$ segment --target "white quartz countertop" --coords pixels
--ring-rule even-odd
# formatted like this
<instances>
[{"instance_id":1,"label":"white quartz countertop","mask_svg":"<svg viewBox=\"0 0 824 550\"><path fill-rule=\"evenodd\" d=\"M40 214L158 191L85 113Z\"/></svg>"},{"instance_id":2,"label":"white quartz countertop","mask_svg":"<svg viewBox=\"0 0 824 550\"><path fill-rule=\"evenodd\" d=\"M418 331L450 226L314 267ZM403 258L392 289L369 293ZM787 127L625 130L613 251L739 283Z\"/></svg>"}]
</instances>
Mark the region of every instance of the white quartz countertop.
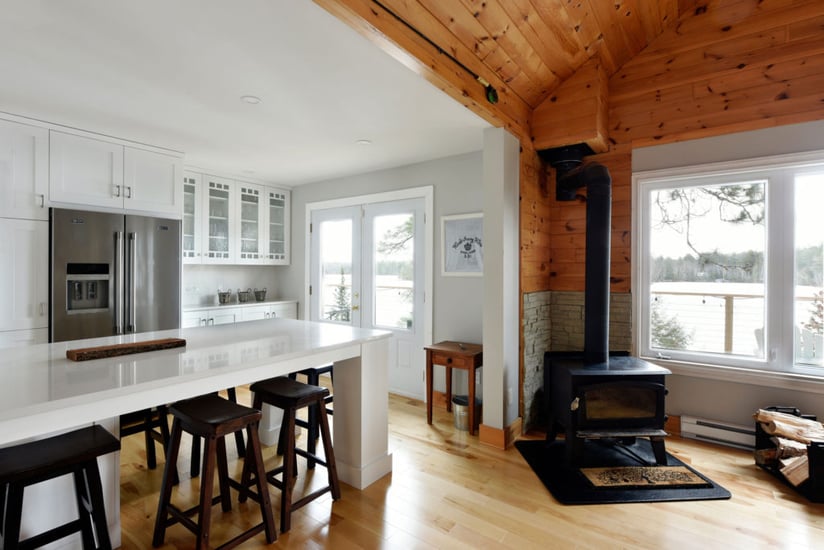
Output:
<instances>
[{"instance_id":1,"label":"white quartz countertop","mask_svg":"<svg viewBox=\"0 0 824 550\"><path fill-rule=\"evenodd\" d=\"M184 312L191 312L202 311L226 308L258 306L264 306L288 304L296 304L297 300L257 301L252 300L247 302L239 302L235 301L225 304L200 305L186 306L182 307Z\"/></svg>"},{"instance_id":2,"label":"white quartz countertop","mask_svg":"<svg viewBox=\"0 0 824 550\"><path fill-rule=\"evenodd\" d=\"M34 436L66 429L129 412L275 376L360 355L360 345L392 336L388 331L359 329L343 325L283 319L270 319L233 324L170 330L6 349L0 357L0 445ZM77 362L66 359L66 350L152 340L162 338L184 338L186 347Z\"/></svg>"}]
</instances>

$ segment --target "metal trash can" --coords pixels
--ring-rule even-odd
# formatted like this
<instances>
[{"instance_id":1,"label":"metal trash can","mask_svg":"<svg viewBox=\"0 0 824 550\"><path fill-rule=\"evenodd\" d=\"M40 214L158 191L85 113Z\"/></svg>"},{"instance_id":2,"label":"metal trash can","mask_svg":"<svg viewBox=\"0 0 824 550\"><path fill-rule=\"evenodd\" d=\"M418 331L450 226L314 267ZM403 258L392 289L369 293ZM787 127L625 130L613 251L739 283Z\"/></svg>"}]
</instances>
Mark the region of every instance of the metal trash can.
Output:
<instances>
[{"instance_id":1,"label":"metal trash can","mask_svg":"<svg viewBox=\"0 0 824 550\"><path fill-rule=\"evenodd\" d=\"M454 425L456 429L463 431L469 431L469 407L468 396L464 395L458 395L453 397L452 402ZM475 428L477 428L480 423L482 408L481 401L476 398L476 409Z\"/></svg>"}]
</instances>

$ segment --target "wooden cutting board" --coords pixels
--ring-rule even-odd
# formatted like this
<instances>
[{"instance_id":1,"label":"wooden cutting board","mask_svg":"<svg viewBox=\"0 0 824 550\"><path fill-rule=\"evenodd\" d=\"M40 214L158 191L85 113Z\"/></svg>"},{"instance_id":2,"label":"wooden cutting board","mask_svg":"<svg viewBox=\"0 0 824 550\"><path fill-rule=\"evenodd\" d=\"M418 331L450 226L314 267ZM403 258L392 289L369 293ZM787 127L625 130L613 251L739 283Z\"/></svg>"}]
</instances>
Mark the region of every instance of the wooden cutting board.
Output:
<instances>
[{"instance_id":1,"label":"wooden cutting board","mask_svg":"<svg viewBox=\"0 0 824 550\"><path fill-rule=\"evenodd\" d=\"M177 338L168 338L146 341L94 347L73 349L67 350L66 353L67 358L74 361L81 361L125 355L181 347L186 346L186 340Z\"/></svg>"}]
</instances>

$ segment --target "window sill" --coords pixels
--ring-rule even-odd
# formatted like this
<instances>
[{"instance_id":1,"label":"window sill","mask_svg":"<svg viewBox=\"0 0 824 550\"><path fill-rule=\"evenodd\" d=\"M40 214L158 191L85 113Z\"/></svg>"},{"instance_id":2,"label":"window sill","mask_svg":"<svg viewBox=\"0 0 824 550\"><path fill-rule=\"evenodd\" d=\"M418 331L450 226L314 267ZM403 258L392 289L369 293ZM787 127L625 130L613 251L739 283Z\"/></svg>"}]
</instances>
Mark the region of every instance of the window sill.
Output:
<instances>
[{"instance_id":1,"label":"window sill","mask_svg":"<svg viewBox=\"0 0 824 550\"><path fill-rule=\"evenodd\" d=\"M641 357L645 360L669 369L674 374L687 377L709 379L760 386L802 391L817 394L824 394L824 376L783 372L768 371L764 370L684 362L647 357Z\"/></svg>"}]
</instances>

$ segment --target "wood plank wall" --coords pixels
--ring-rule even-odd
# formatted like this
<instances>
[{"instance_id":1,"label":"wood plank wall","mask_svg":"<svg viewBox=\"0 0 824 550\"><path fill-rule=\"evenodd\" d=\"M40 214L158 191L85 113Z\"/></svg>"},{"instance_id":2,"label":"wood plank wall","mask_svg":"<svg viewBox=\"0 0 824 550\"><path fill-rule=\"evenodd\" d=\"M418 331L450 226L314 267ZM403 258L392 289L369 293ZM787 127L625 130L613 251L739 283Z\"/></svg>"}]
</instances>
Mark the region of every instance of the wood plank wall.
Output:
<instances>
[{"instance_id":1,"label":"wood plank wall","mask_svg":"<svg viewBox=\"0 0 824 550\"><path fill-rule=\"evenodd\" d=\"M631 280L630 250L631 234L631 155L634 147L694 139L787 124L824 119L824 3L820 0L713 0L699 3L681 18L678 25L665 32L609 79L609 112L610 152L590 157L605 164L611 171L613 182L612 292L629 292ZM549 201L539 204L548 210L529 212L533 218L549 219L549 290L584 290L583 217L586 209L575 203L555 203L553 189ZM545 282L546 262L523 262L524 293L531 290L533 281ZM546 235L546 231L522 226L522 234ZM534 249L547 247L533 238L528 245Z\"/></svg>"}]
</instances>

